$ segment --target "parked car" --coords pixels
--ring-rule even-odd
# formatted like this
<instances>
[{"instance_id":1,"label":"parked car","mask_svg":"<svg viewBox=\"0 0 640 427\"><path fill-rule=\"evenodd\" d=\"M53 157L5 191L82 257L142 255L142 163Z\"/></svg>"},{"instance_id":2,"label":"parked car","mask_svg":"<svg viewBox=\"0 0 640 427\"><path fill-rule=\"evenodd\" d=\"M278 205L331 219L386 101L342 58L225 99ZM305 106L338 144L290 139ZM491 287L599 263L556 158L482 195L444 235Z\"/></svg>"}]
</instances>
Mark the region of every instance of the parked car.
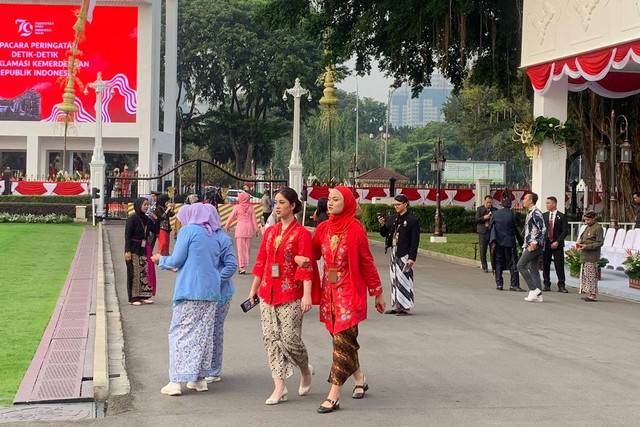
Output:
<instances>
[{"instance_id":1,"label":"parked car","mask_svg":"<svg viewBox=\"0 0 640 427\"><path fill-rule=\"evenodd\" d=\"M238 199L238 195L239 193L244 191L245 190L237 189L229 189L227 192L227 196L226 198L228 203L237 203ZM250 201L252 203L259 203L260 199L256 197L251 196Z\"/></svg>"}]
</instances>

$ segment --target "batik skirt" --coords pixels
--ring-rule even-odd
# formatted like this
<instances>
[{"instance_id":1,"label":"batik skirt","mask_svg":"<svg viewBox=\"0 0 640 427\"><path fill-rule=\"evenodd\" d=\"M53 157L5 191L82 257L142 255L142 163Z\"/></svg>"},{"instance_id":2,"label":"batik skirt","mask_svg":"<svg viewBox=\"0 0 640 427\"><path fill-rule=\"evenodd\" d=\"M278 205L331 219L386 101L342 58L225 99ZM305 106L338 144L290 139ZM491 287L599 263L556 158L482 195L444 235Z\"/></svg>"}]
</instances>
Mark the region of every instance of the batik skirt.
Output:
<instances>
[{"instance_id":1,"label":"batik skirt","mask_svg":"<svg viewBox=\"0 0 640 427\"><path fill-rule=\"evenodd\" d=\"M407 263L409 259L408 254L402 257L396 257L397 247L393 246L390 255L390 268L391 290L391 306L397 308L406 310L411 309L414 305L414 290L413 269L405 269Z\"/></svg>"},{"instance_id":2,"label":"batik skirt","mask_svg":"<svg viewBox=\"0 0 640 427\"><path fill-rule=\"evenodd\" d=\"M215 376L212 364L214 356L214 330L217 301L200 301L182 300L174 305L172 319L169 334L169 345L170 349L169 356L169 376L171 382L187 382L210 376Z\"/></svg>"},{"instance_id":3,"label":"batik skirt","mask_svg":"<svg viewBox=\"0 0 640 427\"><path fill-rule=\"evenodd\" d=\"M597 287L598 279L597 271L598 267L596 262L585 262L581 264L580 279L580 293L584 293L592 295L597 295L598 289Z\"/></svg>"}]
</instances>

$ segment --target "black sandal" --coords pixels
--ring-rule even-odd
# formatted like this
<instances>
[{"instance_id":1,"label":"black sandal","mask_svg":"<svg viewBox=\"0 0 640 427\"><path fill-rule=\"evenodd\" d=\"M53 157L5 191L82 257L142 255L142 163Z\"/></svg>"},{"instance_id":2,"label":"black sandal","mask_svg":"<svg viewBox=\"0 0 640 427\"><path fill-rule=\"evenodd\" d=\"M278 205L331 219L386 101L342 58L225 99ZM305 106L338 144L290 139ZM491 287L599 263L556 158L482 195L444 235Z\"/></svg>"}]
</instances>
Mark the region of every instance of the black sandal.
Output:
<instances>
[{"instance_id":1,"label":"black sandal","mask_svg":"<svg viewBox=\"0 0 640 427\"><path fill-rule=\"evenodd\" d=\"M352 396L355 399L361 399L365 397L366 390L367 392L369 388L369 387L367 383L365 381L363 385L355 385ZM356 389L360 388L363 390L362 393L356 393Z\"/></svg>"},{"instance_id":2,"label":"black sandal","mask_svg":"<svg viewBox=\"0 0 640 427\"><path fill-rule=\"evenodd\" d=\"M329 402L331 405L330 407L326 407L321 405L317 410L317 412L322 414L326 413L330 413L334 411L340 409L339 400L338 401L334 401L328 398L325 401Z\"/></svg>"}]
</instances>

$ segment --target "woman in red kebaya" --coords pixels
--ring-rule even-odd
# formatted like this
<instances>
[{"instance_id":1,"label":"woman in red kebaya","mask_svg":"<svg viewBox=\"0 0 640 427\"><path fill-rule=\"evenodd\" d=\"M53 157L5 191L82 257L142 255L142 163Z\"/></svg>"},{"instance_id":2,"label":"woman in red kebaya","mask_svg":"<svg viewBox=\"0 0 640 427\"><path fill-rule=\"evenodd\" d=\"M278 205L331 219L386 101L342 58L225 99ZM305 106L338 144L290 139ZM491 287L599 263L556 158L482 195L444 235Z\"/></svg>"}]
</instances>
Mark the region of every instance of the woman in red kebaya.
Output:
<instances>
[{"instance_id":1,"label":"woman in red kebaya","mask_svg":"<svg viewBox=\"0 0 640 427\"><path fill-rule=\"evenodd\" d=\"M352 374L355 382L352 398L362 399L369 387L359 364L358 353L358 323L367 318L367 291L370 296L375 296L375 305L378 312L383 313L386 307L381 281L370 252L367 234L360 222L355 217L358 205L349 188L342 186L338 186L330 192L328 200L329 219L318 226L313 238L314 259L323 258L325 265L320 287L320 318L333 337L333 362L330 373L329 380L332 386L327 399L318 409L318 413L328 413L339 408L339 399L342 386ZM307 265L304 259L302 265Z\"/></svg>"},{"instance_id":2,"label":"woman in red kebaya","mask_svg":"<svg viewBox=\"0 0 640 427\"><path fill-rule=\"evenodd\" d=\"M314 369L308 363L308 354L301 337L303 316L311 307L311 291L313 272L311 267L299 267L294 260L296 256L312 257L312 241L310 232L297 222L294 215L301 210L301 203L296 192L292 188L284 187L275 197L275 211L280 220L277 224L268 228L264 235L253 271L254 279L248 298L252 300L256 292L262 300L260 304L262 330L275 390L265 402L269 406L288 400L288 393L284 380L293 374L293 365L299 366L301 378L298 394L302 396L308 394Z\"/></svg>"}]
</instances>

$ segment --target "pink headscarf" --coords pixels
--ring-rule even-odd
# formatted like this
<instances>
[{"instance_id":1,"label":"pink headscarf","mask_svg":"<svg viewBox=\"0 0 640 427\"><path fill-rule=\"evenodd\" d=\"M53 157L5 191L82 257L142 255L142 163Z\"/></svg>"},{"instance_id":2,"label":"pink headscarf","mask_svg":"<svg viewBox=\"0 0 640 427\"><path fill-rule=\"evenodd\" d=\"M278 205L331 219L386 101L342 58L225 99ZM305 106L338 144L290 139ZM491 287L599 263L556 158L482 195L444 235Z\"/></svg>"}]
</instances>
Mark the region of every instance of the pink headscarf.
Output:
<instances>
[{"instance_id":1,"label":"pink headscarf","mask_svg":"<svg viewBox=\"0 0 640 427\"><path fill-rule=\"evenodd\" d=\"M253 213L253 207L250 202L250 197L249 193L245 192L240 192L238 195L238 209L243 213L248 215Z\"/></svg>"}]
</instances>

